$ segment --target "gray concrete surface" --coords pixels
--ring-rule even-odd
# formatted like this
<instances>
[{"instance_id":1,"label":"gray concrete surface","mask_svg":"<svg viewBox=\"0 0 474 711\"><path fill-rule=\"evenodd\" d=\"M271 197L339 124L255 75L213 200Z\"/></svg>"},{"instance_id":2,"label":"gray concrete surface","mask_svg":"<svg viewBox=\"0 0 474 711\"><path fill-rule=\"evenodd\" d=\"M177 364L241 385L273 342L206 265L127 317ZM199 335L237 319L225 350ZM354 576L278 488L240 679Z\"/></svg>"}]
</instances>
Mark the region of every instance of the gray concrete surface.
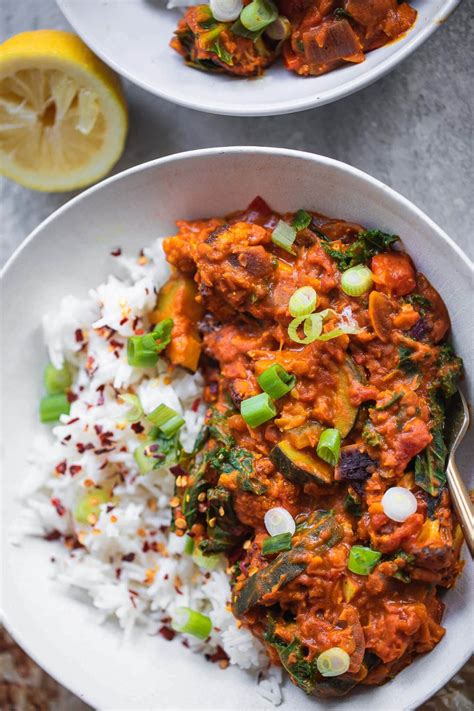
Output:
<instances>
[{"instance_id":1,"label":"gray concrete surface","mask_svg":"<svg viewBox=\"0 0 474 711\"><path fill-rule=\"evenodd\" d=\"M386 77L357 94L330 105L298 114L254 119L213 116L178 107L150 95L126 81L126 89L131 115L131 126L126 151L116 167L116 172L149 159L198 147L248 144L283 146L327 155L349 163L375 176L408 197L443 227L470 257L474 258L473 124L473 96L474 16L472 0L464 0L448 21L413 55ZM3 179L1 186L0 263L4 261L38 223L74 194L43 194L32 192ZM68 28L67 24L53 0L0 0L0 41L22 30L41 28Z\"/></svg>"}]
</instances>

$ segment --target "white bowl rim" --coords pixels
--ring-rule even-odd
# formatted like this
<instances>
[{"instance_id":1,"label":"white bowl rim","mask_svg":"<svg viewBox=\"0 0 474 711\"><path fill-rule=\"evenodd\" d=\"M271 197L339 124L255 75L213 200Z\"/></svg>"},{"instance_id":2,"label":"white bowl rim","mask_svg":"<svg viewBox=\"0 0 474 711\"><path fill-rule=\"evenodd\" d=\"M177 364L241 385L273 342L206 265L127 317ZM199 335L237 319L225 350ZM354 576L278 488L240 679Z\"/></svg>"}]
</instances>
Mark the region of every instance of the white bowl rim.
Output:
<instances>
[{"instance_id":1,"label":"white bowl rim","mask_svg":"<svg viewBox=\"0 0 474 711\"><path fill-rule=\"evenodd\" d=\"M404 208L424 221L445 241L470 270L474 275L474 264L465 253L439 225L407 198L381 181L367 173L347 163L319 154L287 148L264 146L226 146L197 149L171 154L138 164L105 179L90 187L71 199L54 211L37 226L14 251L0 271L0 280L4 277L14 262L37 234L58 216L103 187L137 173L151 169L158 165L185 160L191 157L215 156L221 154L232 154L253 153L263 155L277 155L297 158L319 162L323 165L331 166L361 179L371 184L396 201L402 204Z\"/></svg>"},{"instance_id":2,"label":"white bowl rim","mask_svg":"<svg viewBox=\"0 0 474 711\"><path fill-rule=\"evenodd\" d=\"M346 163L322 155L290 149L254 146L231 146L200 149L173 154L139 164L106 179L91 187L72 199L56 210L35 228L9 258L0 273L1 282L22 253L44 228L74 205L78 204L103 187L137 173L151 169L156 166L197 157L216 156L220 154L243 154L278 155L314 161L322 165L331 166L365 181L382 191L390 198L396 201L407 210L425 222L456 254L464 263L474 276L474 265L460 247L429 217L401 194L370 175ZM11 635L30 657L61 685L63 681L55 676L55 670L44 665L38 655L31 652L29 644L9 621L5 612L0 609L0 621ZM412 708L417 707L426 701L451 679L458 670L472 655L468 649L455 671L451 669L438 677L429 691L423 693ZM81 689L69 685L69 690L85 702L94 707L94 701ZM409 711L405 706L403 711Z\"/></svg>"},{"instance_id":3,"label":"white bowl rim","mask_svg":"<svg viewBox=\"0 0 474 711\"><path fill-rule=\"evenodd\" d=\"M327 104L350 95L373 83L390 71L399 63L409 56L430 37L433 32L446 22L461 0L446 0L440 7L433 19L416 34L406 35L401 38L406 40L397 51L367 71L362 72L356 79L315 95L296 100L276 101L256 109L252 107L226 107L217 102L202 104L186 97L177 96L135 76L100 47L98 43L88 37L86 32L77 32L93 51L107 64L123 77L145 90L168 101L184 107L212 114L249 117L279 115L302 111ZM63 0L56 0L57 5L70 24L74 27L68 10L64 8Z\"/></svg>"}]
</instances>

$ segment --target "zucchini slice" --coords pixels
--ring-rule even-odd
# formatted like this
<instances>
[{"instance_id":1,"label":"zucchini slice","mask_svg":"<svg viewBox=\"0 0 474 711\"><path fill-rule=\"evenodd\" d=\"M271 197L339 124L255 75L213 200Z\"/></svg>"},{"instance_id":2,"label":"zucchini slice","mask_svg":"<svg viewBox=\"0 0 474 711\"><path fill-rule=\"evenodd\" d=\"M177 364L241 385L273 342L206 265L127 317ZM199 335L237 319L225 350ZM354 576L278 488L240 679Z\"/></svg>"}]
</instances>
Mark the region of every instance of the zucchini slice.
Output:
<instances>
[{"instance_id":1,"label":"zucchini slice","mask_svg":"<svg viewBox=\"0 0 474 711\"><path fill-rule=\"evenodd\" d=\"M352 405L350 399L350 392L351 384L355 380L363 383L363 376L351 358L348 356L337 374L337 384L333 399L334 417L334 427L338 429L343 440L347 436L354 426L358 412L358 408Z\"/></svg>"},{"instance_id":2,"label":"zucchini slice","mask_svg":"<svg viewBox=\"0 0 474 711\"><path fill-rule=\"evenodd\" d=\"M275 446L270 455L270 459L277 468L286 478L295 483L301 484L311 481L318 484L325 485L333 484L334 474L333 468L318 457L307 451L299 450L292 446L288 440L282 440L279 444Z\"/></svg>"},{"instance_id":3,"label":"zucchini slice","mask_svg":"<svg viewBox=\"0 0 474 711\"><path fill-rule=\"evenodd\" d=\"M239 618L255 605L259 603L264 596L276 592L294 579L306 569L309 560L308 553L321 553L328 550L342 539L343 531L330 511L318 510L309 514L298 526L294 537L297 544L289 551L280 553L271 563L248 578L235 596L233 605L234 613Z\"/></svg>"}]
</instances>

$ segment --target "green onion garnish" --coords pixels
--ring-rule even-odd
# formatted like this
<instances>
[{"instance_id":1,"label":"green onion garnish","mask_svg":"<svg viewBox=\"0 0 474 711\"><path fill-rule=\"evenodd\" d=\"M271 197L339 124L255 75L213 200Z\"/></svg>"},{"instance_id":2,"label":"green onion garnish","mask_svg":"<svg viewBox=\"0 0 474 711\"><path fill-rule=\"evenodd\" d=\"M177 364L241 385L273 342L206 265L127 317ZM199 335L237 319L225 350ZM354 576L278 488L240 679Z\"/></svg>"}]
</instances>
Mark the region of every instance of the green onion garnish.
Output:
<instances>
[{"instance_id":1,"label":"green onion garnish","mask_svg":"<svg viewBox=\"0 0 474 711\"><path fill-rule=\"evenodd\" d=\"M335 466L339 460L341 443L341 436L339 430L335 428L329 428L331 429L326 429L322 432L317 448L317 453L319 457L332 466Z\"/></svg>"},{"instance_id":2,"label":"green onion garnish","mask_svg":"<svg viewBox=\"0 0 474 711\"><path fill-rule=\"evenodd\" d=\"M151 442L148 442L141 444L134 450L133 455L136 462L139 468L140 474L146 474L153 470L157 464L157 458L153 456L153 451L149 448L154 444Z\"/></svg>"},{"instance_id":3,"label":"green onion garnish","mask_svg":"<svg viewBox=\"0 0 474 711\"><path fill-rule=\"evenodd\" d=\"M262 551L263 555L265 556L281 552L282 551L287 551L291 549L291 540L292 538L291 533L287 532L288 533L283 533L273 536L267 538L263 540Z\"/></svg>"},{"instance_id":4,"label":"green onion garnish","mask_svg":"<svg viewBox=\"0 0 474 711\"><path fill-rule=\"evenodd\" d=\"M288 327L288 333L291 339L296 342L302 344L309 344L316 340L322 331L323 323L321 316L317 313L316 313L305 316L301 316L292 320ZM298 330L302 323L305 336L301 337L298 333Z\"/></svg>"},{"instance_id":5,"label":"green onion garnish","mask_svg":"<svg viewBox=\"0 0 474 711\"><path fill-rule=\"evenodd\" d=\"M278 11L274 4L269 0L253 0L250 4L244 7L240 15L240 21L245 28L253 32L262 30L276 20L278 16Z\"/></svg>"},{"instance_id":6,"label":"green onion garnish","mask_svg":"<svg viewBox=\"0 0 474 711\"><path fill-rule=\"evenodd\" d=\"M158 355L154 347L150 348L146 348L143 342L143 336L133 336L128 339L127 346L127 356L128 364L134 367L138 367L142 368L153 367L158 361Z\"/></svg>"},{"instance_id":7,"label":"green onion garnish","mask_svg":"<svg viewBox=\"0 0 474 711\"><path fill-rule=\"evenodd\" d=\"M142 336L133 336L128 339L127 346L127 357L129 365L136 367L153 367L158 362L158 354L170 343L173 324L173 319L165 319L156 325L153 331Z\"/></svg>"},{"instance_id":8,"label":"green onion garnish","mask_svg":"<svg viewBox=\"0 0 474 711\"><path fill-rule=\"evenodd\" d=\"M58 393L45 396L40 400L39 411L40 421L43 423L57 422L61 414L69 414L70 408L70 403L66 395L62 393Z\"/></svg>"},{"instance_id":9,"label":"green onion garnish","mask_svg":"<svg viewBox=\"0 0 474 711\"><path fill-rule=\"evenodd\" d=\"M373 284L373 276L371 270L364 265L357 265L343 272L341 279L341 289L347 294L351 296L359 296L370 290Z\"/></svg>"},{"instance_id":10,"label":"green onion garnish","mask_svg":"<svg viewBox=\"0 0 474 711\"><path fill-rule=\"evenodd\" d=\"M308 227L312 220L311 215L304 210L300 208L295 215L292 222L292 226L298 231L300 231ZM270 33L268 30L267 33L270 37ZM289 21L285 18L281 18L284 20Z\"/></svg>"},{"instance_id":11,"label":"green onion garnish","mask_svg":"<svg viewBox=\"0 0 474 711\"><path fill-rule=\"evenodd\" d=\"M195 564L199 567L208 570L214 570L222 560L222 556L217 554L208 555L204 555L198 548L192 555L192 559Z\"/></svg>"},{"instance_id":12,"label":"green onion garnish","mask_svg":"<svg viewBox=\"0 0 474 711\"><path fill-rule=\"evenodd\" d=\"M174 630L180 632L190 634L204 641L210 634L212 627L212 623L209 617L187 607L177 607L172 616L171 625Z\"/></svg>"},{"instance_id":13,"label":"green onion garnish","mask_svg":"<svg viewBox=\"0 0 474 711\"><path fill-rule=\"evenodd\" d=\"M186 555L191 555L193 554L194 546L194 540L189 535L185 535L184 538L184 542L183 553Z\"/></svg>"},{"instance_id":14,"label":"green onion garnish","mask_svg":"<svg viewBox=\"0 0 474 711\"><path fill-rule=\"evenodd\" d=\"M311 286L306 286L298 289L293 293L289 301L288 307L291 316L298 317L309 315L313 312L317 304L318 297L316 291Z\"/></svg>"},{"instance_id":15,"label":"green onion garnish","mask_svg":"<svg viewBox=\"0 0 474 711\"><path fill-rule=\"evenodd\" d=\"M296 253L292 250L292 246L295 240L297 234L295 229L282 220L280 220L272 233L271 239L274 244L290 253L294 255Z\"/></svg>"},{"instance_id":16,"label":"green onion garnish","mask_svg":"<svg viewBox=\"0 0 474 711\"><path fill-rule=\"evenodd\" d=\"M59 369L55 368L52 363L48 363L44 372L44 383L48 395L63 393L71 386L73 379L73 369L68 363L64 363L63 367Z\"/></svg>"},{"instance_id":17,"label":"green onion garnish","mask_svg":"<svg viewBox=\"0 0 474 711\"><path fill-rule=\"evenodd\" d=\"M138 421L144 416L144 412L139 399L137 395L125 393L120 396L123 401L130 406L125 416L126 420L133 423Z\"/></svg>"},{"instance_id":18,"label":"green onion garnish","mask_svg":"<svg viewBox=\"0 0 474 711\"><path fill-rule=\"evenodd\" d=\"M349 669L350 663L350 656L346 651L339 647L333 647L319 654L317 661L317 668L321 675L325 677L331 677L338 676L345 673Z\"/></svg>"},{"instance_id":19,"label":"green onion garnish","mask_svg":"<svg viewBox=\"0 0 474 711\"><path fill-rule=\"evenodd\" d=\"M369 548L361 546L352 546L350 552L347 567L352 572L361 575L367 575L371 573L373 569L380 559L382 554Z\"/></svg>"},{"instance_id":20,"label":"green onion garnish","mask_svg":"<svg viewBox=\"0 0 474 711\"><path fill-rule=\"evenodd\" d=\"M101 505L110 501L110 495L107 490L100 488L92 488L78 502L74 511L74 518L80 523L86 524L89 523L94 524L99 516Z\"/></svg>"},{"instance_id":21,"label":"green onion garnish","mask_svg":"<svg viewBox=\"0 0 474 711\"><path fill-rule=\"evenodd\" d=\"M161 403L157 408L147 415L147 419L161 430L166 437L170 437L176 433L185 423L185 421L178 412Z\"/></svg>"},{"instance_id":22,"label":"green onion garnish","mask_svg":"<svg viewBox=\"0 0 474 711\"><path fill-rule=\"evenodd\" d=\"M241 414L246 423L251 427L254 428L273 418L278 413L268 394L264 392L255 396L246 399L241 402Z\"/></svg>"},{"instance_id":23,"label":"green onion garnish","mask_svg":"<svg viewBox=\"0 0 474 711\"><path fill-rule=\"evenodd\" d=\"M272 399L277 399L287 394L294 386L296 382L295 376L287 372L283 367L278 364L274 364L266 369L258 378L258 383L264 392L268 394Z\"/></svg>"}]
</instances>

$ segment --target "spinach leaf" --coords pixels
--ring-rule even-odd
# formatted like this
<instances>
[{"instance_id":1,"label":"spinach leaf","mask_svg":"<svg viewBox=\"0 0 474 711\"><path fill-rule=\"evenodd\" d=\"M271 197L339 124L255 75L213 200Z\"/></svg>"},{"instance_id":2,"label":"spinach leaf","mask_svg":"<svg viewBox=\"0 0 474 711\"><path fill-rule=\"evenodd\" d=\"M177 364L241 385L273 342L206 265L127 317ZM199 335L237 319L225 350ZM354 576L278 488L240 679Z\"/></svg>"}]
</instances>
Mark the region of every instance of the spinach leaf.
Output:
<instances>
[{"instance_id":1,"label":"spinach leaf","mask_svg":"<svg viewBox=\"0 0 474 711\"><path fill-rule=\"evenodd\" d=\"M208 454L206 458L211 467L218 472L229 474L237 470L237 484L241 490L258 495L262 495L266 490L266 486L252 478L254 471L254 455L244 448L238 448L228 449L220 447L213 450Z\"/></svg>"},{"instance_id":2,"label":"spinach leaf","mask_svg":"<svg viewBox=\"0 0 474 711\"><path fill-rule=\"evenodd\" d=\"M418 364L411 359L411 357L415 351L406 345L400 345L398 351L399 355L398 368L404 371L407 375L411 376L416 375L419 371Z\"/></svg>"},{"instance_id":3,"label":"spinach leaf","mask_svg":"<svg viewBox=\"0 0 474 711\"><path fill-rule=\"evenodd\" d=\"M218 486L208 489L207 494L208 509L207 512L207 538L200 543L200 548L204 554L213 554L225 551L234 548L239 545L249 532L248 527L241 523L237 517L233 509L231 492L222 486Z\"/></svg>"}]
</instances>

